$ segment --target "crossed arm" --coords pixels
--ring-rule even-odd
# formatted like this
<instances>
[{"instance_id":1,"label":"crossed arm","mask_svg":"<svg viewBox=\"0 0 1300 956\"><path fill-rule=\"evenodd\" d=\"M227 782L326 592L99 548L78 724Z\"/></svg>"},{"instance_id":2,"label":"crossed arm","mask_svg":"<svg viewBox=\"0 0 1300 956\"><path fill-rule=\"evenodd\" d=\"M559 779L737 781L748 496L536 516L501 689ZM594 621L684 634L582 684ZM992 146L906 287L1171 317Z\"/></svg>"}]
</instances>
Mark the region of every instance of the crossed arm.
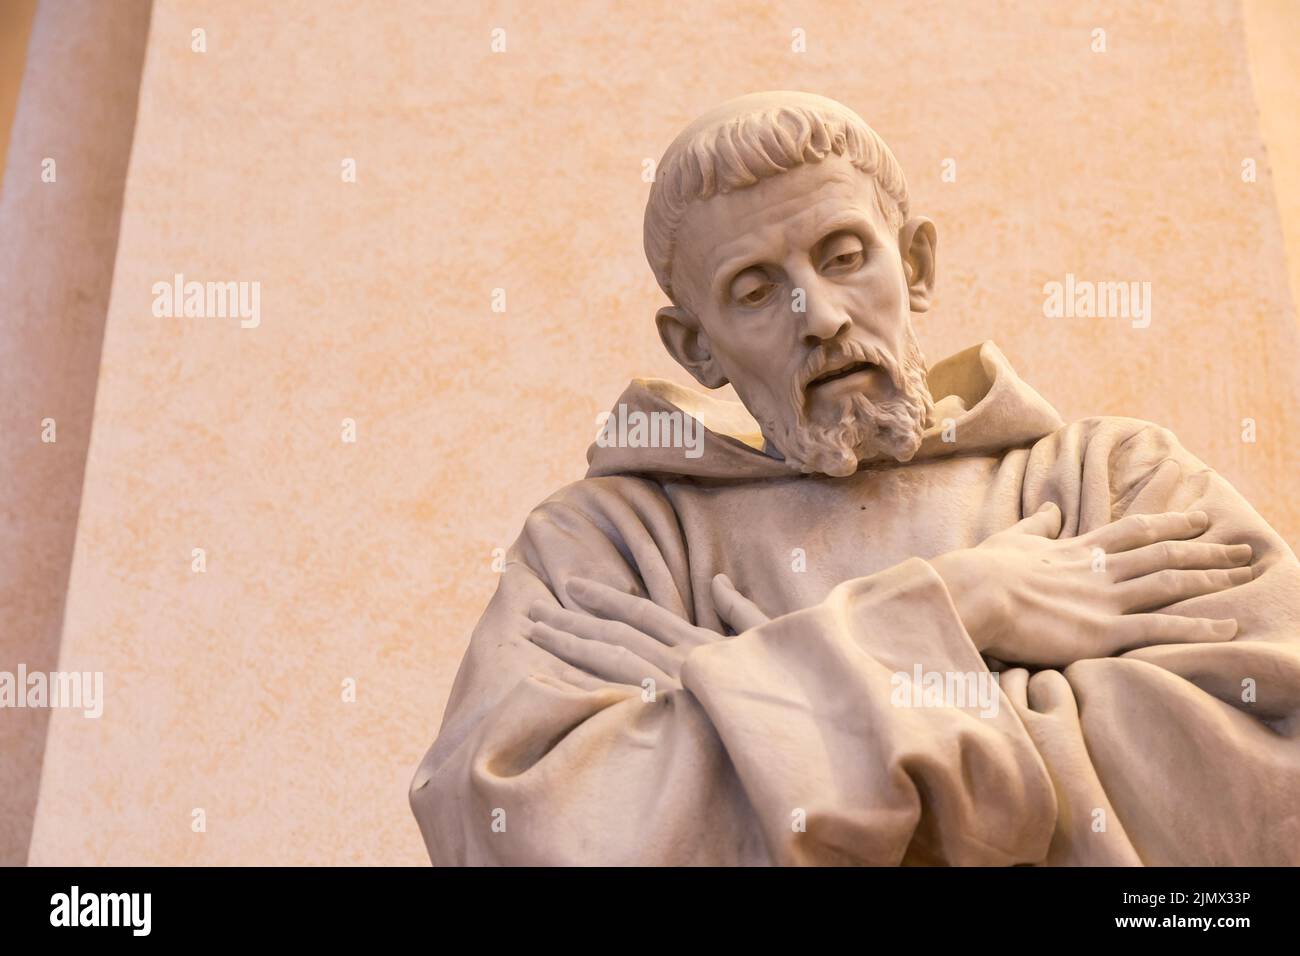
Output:
<instances>
[{"instance_id":1,"label":"crossed arm","mask_svg":"<svg viewBox=\"0 0 1300 956\"><path fill-rule=\"evenodd\" d=\"M1300 789L1300 565L1282 540L1225 481L1180 449L1169 434L1125 419L1072 424L1011 462L1024 502L1057 501L1066 513L1048 507L968 551L905 563L837 586L818 604L769 619L724 579L697 594L678 517L657 484L635 478L589 479L532 514L460 668L439 736L413 780L411 800L434 862L511 863L1026 863L1295 864L1300 834L1294 796ZM972 673L995 668L990 659L1036 667L1001 671L1001 711L989 717L958 707L901 707L891 704L892 677L920 663L930 672ZM686 691L647 698L645 682Z\"/></svg>"},{"instance_id":2,"label":"crossed arm","mask_svg":"<svg viewBox=\"0 0 1300 956\"><path fill-rule=\"evenodd\" d=\"M1253 580L1249 544L1226 545L1195 540L1210 527L1206 512L1130 515L1076 538L1061 539L1061 510L1049 502L1040 511L972 548L951 552L930 561L944 582L966 630L980 653L1014 665L1055 667L1159 644L1231 641L1237 630L1236 620L1199 618L1158 613L1184 600L1225 590ZM648 600L587 579L571 579L567 595L589 615L539 601L529 608L532 624L525 635L535 644L594 678L619 683L680 688L681 665L693 648L727 638L715 631L694 625ZM768 622L768 616L720 573L711 582L711 596L720 618L738 634Z\"/></svg>"}]
</instances>

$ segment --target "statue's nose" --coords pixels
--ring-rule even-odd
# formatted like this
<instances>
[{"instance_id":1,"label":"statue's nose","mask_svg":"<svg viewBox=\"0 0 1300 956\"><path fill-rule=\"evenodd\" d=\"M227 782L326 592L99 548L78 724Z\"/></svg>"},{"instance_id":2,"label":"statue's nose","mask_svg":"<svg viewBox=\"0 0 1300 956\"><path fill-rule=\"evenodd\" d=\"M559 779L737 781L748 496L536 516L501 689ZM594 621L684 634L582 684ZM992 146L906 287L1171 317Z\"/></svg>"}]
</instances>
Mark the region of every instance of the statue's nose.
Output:
<instances>
[{"instance_id":1,"label":"statue's nose","mask_svg":"<svg viewBox=\"0 0 1300 956\"><path fill-rule=\"evenodd\" d=\"M852 321L846 310L833 301L831 297L810 292L807 297L804 319L804 343L810 345L815 345L832 339L848 330L852 326Z\"/></svg>"}]
</instances>

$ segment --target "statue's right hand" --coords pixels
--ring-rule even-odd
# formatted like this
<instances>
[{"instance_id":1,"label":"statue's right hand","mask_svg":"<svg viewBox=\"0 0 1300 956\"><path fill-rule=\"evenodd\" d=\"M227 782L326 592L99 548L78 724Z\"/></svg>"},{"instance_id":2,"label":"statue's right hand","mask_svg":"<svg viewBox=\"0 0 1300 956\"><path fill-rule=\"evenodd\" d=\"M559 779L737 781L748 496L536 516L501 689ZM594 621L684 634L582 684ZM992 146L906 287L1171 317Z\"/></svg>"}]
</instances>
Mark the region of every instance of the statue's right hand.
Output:
<instances>
[{"instance_id":1,"label":"statue's right hand","mask_svg":"<svg viewBox=\"0 0 1300 956\"><path fill-rule=\"evenodd\" d=\"M664 688L681 689L681 667L693 648L727 638L723 634L689 622L648 599L590 579L571 578L566 589L571 600L585 611L569 610L552 602L537 601L528 609L531 623L524 634L532 643L588 675L611 682L643 685L647 679ZM716 574L711 583L711 596L720 619L738 634L769 621L767 615L737 588L726 574Z\"/></svg>"},{"instance_id":2,"label":"statue's right hand","mask_svg":"<svg viewBox=\"0 0 1300 956\"><path fill-rule=\"evenodd\" d=\"M982 652L1008 662L1055 668L1082 659L1104 657L1152 644L1229 641L1236 633L1237 621L1202 619L1155 612L1187 599L1241 585L1253 580L1250 545L1225 545L1194 541L1210 524L1205 512L1130 515L1076 538L1057 539L1063 520L1058 506L1049 502L1041 510L974 547L948 553L929 562L943 579L969 635Z\"/></svg>"}]
</instances>

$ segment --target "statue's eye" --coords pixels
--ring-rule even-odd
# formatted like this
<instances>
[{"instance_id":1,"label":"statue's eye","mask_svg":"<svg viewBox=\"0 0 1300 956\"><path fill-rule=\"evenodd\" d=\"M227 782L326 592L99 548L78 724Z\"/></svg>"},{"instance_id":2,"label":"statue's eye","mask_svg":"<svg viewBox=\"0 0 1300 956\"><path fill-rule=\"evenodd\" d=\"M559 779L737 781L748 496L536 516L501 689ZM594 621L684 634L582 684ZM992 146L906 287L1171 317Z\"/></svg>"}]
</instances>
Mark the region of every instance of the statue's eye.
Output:
<instances>
[{"instance_id":1,"label":"statue's eye","mask_svg":"<svg viewBox=\"0 0 1300 956\"><path fill-rule=\"evenodd\" d=\"M862 242L857 236L850 233L839 233L824 242L820 257L820 272L832 274L841 274L853 271L861 267L866 257Z\"/></svg>"},{"instance_id":2,"label":"statue's eye","mask_svg":"<svg viewBox=\"0 0 1300 956\"><path fill-rule=\"evenodd\" d=\"M762 271L755 269L749 269L737 276L732 282L730 291L733 301L747 307L758 307L770 299L776 288L776 284L770 281Z\"/></svg>"}]
</instances>

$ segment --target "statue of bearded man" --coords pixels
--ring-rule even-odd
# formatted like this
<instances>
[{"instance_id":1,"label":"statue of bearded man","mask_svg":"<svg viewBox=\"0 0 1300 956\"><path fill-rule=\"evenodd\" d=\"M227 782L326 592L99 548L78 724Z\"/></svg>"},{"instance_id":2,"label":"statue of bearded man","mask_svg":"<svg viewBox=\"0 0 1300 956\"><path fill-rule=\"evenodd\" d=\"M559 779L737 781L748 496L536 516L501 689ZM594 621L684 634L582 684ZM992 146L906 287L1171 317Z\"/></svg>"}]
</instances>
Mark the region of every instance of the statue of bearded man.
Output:
<instances>
[{"instance_id":1,"label":"statue of bearded man","mask_svg":"<svg viewBox=\"0 0 1300 956\"><path fill-rule=\"evenodd\" d=\"M911 320L930 309L937 269L935 224L911 213L903 171L881 138L848 107L811 93L773 92L738 98L700 117L674 140L659 165L645 214L645 254L669 302L656 316L664 347L706 390L732 384L740 404L656 380L633 380L614 408L702 428L699 448L666 441L597 441L588 453L588 477L559 491L530 514L461 666L438 737L412 781L410 801L435 864L1294 864L1300 861L1300 754L1293 735L1300 706L1300 564L1283 541L1230 485L1155 424L1107 416L1066 424L988 341L926 368Z\"/></svg>"}]
</instances>

